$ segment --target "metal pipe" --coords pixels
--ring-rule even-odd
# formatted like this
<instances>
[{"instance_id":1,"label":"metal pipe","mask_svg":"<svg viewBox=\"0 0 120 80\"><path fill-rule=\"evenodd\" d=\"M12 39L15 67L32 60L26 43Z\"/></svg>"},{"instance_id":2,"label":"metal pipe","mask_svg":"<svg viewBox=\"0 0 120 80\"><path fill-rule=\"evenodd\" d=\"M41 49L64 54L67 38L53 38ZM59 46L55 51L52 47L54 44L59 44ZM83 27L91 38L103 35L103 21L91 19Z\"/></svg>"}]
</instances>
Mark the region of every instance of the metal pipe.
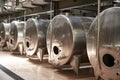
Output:
<instances>
[{"instance_id":1,"label":"metal pipe","mask_svg":"<svg viewBox=\"0 0 120 80\"><path fill-rule=\"evenodd\" d=\"M71 7L60 9L59 10L61 11L68 10L72 9L85 7L93 5L94 5L98 4L96 2L94 3L88 4L77 6ZM26 16L26 17L29 16L40 15L45 14L49 14L54 12L55 11L50 9L50 11L48 11L37 13L27 15L16 17L16 18L20 18ZM13 19L14 19L14 18L10 18Z\"/></svg>"}]
</instances>

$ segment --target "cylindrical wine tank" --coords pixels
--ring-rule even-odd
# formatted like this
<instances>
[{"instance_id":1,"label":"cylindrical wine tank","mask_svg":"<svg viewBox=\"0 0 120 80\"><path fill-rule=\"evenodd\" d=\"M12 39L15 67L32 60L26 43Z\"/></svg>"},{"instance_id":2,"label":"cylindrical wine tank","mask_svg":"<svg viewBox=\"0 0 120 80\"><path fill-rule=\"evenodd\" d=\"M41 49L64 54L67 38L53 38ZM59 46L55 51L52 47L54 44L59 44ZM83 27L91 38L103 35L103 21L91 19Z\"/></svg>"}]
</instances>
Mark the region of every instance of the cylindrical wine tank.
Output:
<instances>
[{"instance_id":1,"label":"cylindrical wine tank","mask_svg":"<svg viewBox=\"0 0 120 80\"><path fill-rule=\"evenodd\" d=\"M87 36L87 46L88 56L92 65L93 66L95 75L97 78L101 78L105 80L120 80L120 39L119 35L120 31L120 8L118 7L112 7L114 8L110 8L103 11L100 15L100 30L97 26L98 21L97 18L98 20L97 16L96 18L91 25L90 29ZM99 43L99 47L97 50L97 46ZM99 36L97 35L98 33L99 30ZM96 37L99 37L99 40L97 41L98 38Z\"/></svg>"},{"instance_id":2,"label":"cylindrical wine tank","mask_svg":"<svg viewBox=\"0 0 120 80\"><path fill-rule=\"evenodd\" d=\"M9 39L9 29L11 25L10 23L6 23L2 22L1 24L0 22L0 48L7 47L7 42Z\"/></svg>"},{"instance_id":3,"label":"cylindrical wine tank","mask_svg":"<svg viewBox=\"0 0 120 80\"><path fill-rule=\"evenodd\" d=\"M25 53L26 51L27 55L32 56L34 53L35 55L38 50L38 48L42 49L46 49L46 36L47 28L49 24L49 20L39 19L38 20L36 19L30 18L32 19L28 19L26 23L25 36L25 46L24 44L25 48Z\"/></svg>"},{"instance_id":4,"label":"cylindrical wine tank","mask_svg":"<svg viewBox=\"0 0 120 80\"><path fill-rule=\"evenodd\" d=\"M9 47L11 51L19 50L20 46L20 44L23 49L22 45L24 44L24 31L26 23L27 22L21 21L14 21L11 23L11 27L9 31L10 31L9 42Z\"/></svg>"},{"instance_id":5,"label":"cylindrical wine tank","mask_svg":"<svg viewBox=\"0 0 120 80\"><path fill-rule=\"evenodd\" d=\"M87 54L86 51L86 33L89 28L91 23L93 20L93 18L89 17L83 17L67 16L69 17L62 15L56 15L58 16L54 17L49 26L47 32L47 47L49 55L49 62L54 65L57 66L61 66L69 62L70 62L71 57L74 55L79 55L83 56L81 58L81 62L87 62L88 60Z\"/></svg>"}]
</instances>

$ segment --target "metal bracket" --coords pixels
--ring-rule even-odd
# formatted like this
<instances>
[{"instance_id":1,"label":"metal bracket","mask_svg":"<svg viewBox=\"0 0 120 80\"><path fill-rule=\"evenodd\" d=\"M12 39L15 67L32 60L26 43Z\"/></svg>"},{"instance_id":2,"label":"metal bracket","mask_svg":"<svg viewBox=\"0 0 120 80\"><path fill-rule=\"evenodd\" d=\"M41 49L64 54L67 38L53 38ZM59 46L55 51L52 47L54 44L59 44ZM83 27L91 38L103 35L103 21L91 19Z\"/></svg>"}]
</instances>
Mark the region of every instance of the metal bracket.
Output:
<instances>
[{"instance_id":1,"label":"metal bracket","mask_svg":"<svg viewBox=\"0 0 120 80\"><path fill-rule=\"evenodd\" d=\"M19 49L21 56L23 53L23 44L19 44Z\"/></svg>"},{"instance_id":2,"label":"metal bracket","mask_svg":"<svg viewBox=\"0 0 120 80\"><path fill-rule=\"evenodd\" d=\"M77 75L79 75L79 72L80 60L81 55L73 55L72 59L70 63L70 64Z\"/></svg>"},{"instance_id":3,"label":"metal bracket","mask_svg":"<svg viewBox=\"0 0 120 80\"><path fill-rule=\"evenodd\" d=\"M10 46L9 42L6 42L8 50L9 48L10 50L10 47L9 44Z\"/></svg>"},{"instance_id":4,"label":"metal bracket","mask_svg":"<svg viewBox=\"0 0 120 80\"><path fill-rule=\"evenodd\" d=\"M43 61L44 49L42 49L38 48L37 53L37 55L41 62L42 61Z\"/></svg>"}]
</instances>

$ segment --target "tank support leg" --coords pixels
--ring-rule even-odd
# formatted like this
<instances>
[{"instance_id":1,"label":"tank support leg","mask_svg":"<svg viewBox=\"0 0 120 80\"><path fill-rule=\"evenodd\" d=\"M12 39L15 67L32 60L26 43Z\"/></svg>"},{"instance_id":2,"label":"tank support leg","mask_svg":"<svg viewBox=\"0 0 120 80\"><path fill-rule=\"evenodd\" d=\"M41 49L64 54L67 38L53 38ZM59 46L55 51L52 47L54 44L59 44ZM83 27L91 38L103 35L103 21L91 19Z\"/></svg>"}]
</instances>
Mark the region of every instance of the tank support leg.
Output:
<instances>
[{"instance_id":1,"label":"tank support leg","mask_svg":"<svg viewBox=\"0 0 120 80\"><path fill-rule=\"evenodd\" d=\"M82 56L78 55L74 55L72 58L71 62L70 63L70 64L77 75L79 75L79 71L80 61L80 57Z\"/></svg>"},{"instance_id":2,"label":"tank support leg","mask_svg":"<svg viewBox=\"0 0 120 80\"><path fill-rule=\"evenodd\" d=\"M8 41L6 43L7 45L7 47L10 51L10 45Z\"/></svg>"},{"instance_id":3,"label":"tank support leg","mask_svg":"<svg viewBox=\"0 0 120 80\"><path fill-rule=\"evenodd\" d=\"M23 53L23 44L19 44L19 49L21 56Z\"/></svg>"},{"instance_id":4,"label":"tank support leg","mask_svg":"<svg viewBox=\"0 0 120 80\"><path fill-rule=\"evenodd\" d=\"M42 49L38 48L37 55L41 62L42 61L43 61L44 49Z\"/></svg>"}]
</instances>

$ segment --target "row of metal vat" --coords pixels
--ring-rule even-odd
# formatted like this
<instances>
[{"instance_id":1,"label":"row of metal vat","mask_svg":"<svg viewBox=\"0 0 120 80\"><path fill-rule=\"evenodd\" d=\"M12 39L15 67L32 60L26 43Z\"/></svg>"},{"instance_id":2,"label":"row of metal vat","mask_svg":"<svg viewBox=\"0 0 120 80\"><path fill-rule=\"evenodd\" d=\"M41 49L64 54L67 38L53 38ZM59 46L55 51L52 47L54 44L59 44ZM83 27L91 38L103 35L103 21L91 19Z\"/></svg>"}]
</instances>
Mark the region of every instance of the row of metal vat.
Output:
<instances>
[{"instance_id":1,"label":"row of metal vat","mask_svg":"<svg viewBox=\"0 0 120 80\"><path fill-rule=\"evenodd\" d=\"M78 74L80 65L86 63L91 64L93 68L96 79L113 80L120 80L120 39L119 35L120 31L120 8L118 7L113 7L108 9L107 9L100 13L100 25L98 28L98 17L94 18L90 17L81 17L71 16L59 15L55 16L52 20L39 19L35 19L31 18L26 21L14 21L10 23L1 23L0 26L0 46L2 49L6 47L11 51L19 51L21 55L22 54L29 56L37 55L42 62L44 55L44 54L48 54L48 59L49 63L50 63L56 67L59 68L64 65L69 64L71 65L74 71Z\"/></svg>"}]
</instances>

